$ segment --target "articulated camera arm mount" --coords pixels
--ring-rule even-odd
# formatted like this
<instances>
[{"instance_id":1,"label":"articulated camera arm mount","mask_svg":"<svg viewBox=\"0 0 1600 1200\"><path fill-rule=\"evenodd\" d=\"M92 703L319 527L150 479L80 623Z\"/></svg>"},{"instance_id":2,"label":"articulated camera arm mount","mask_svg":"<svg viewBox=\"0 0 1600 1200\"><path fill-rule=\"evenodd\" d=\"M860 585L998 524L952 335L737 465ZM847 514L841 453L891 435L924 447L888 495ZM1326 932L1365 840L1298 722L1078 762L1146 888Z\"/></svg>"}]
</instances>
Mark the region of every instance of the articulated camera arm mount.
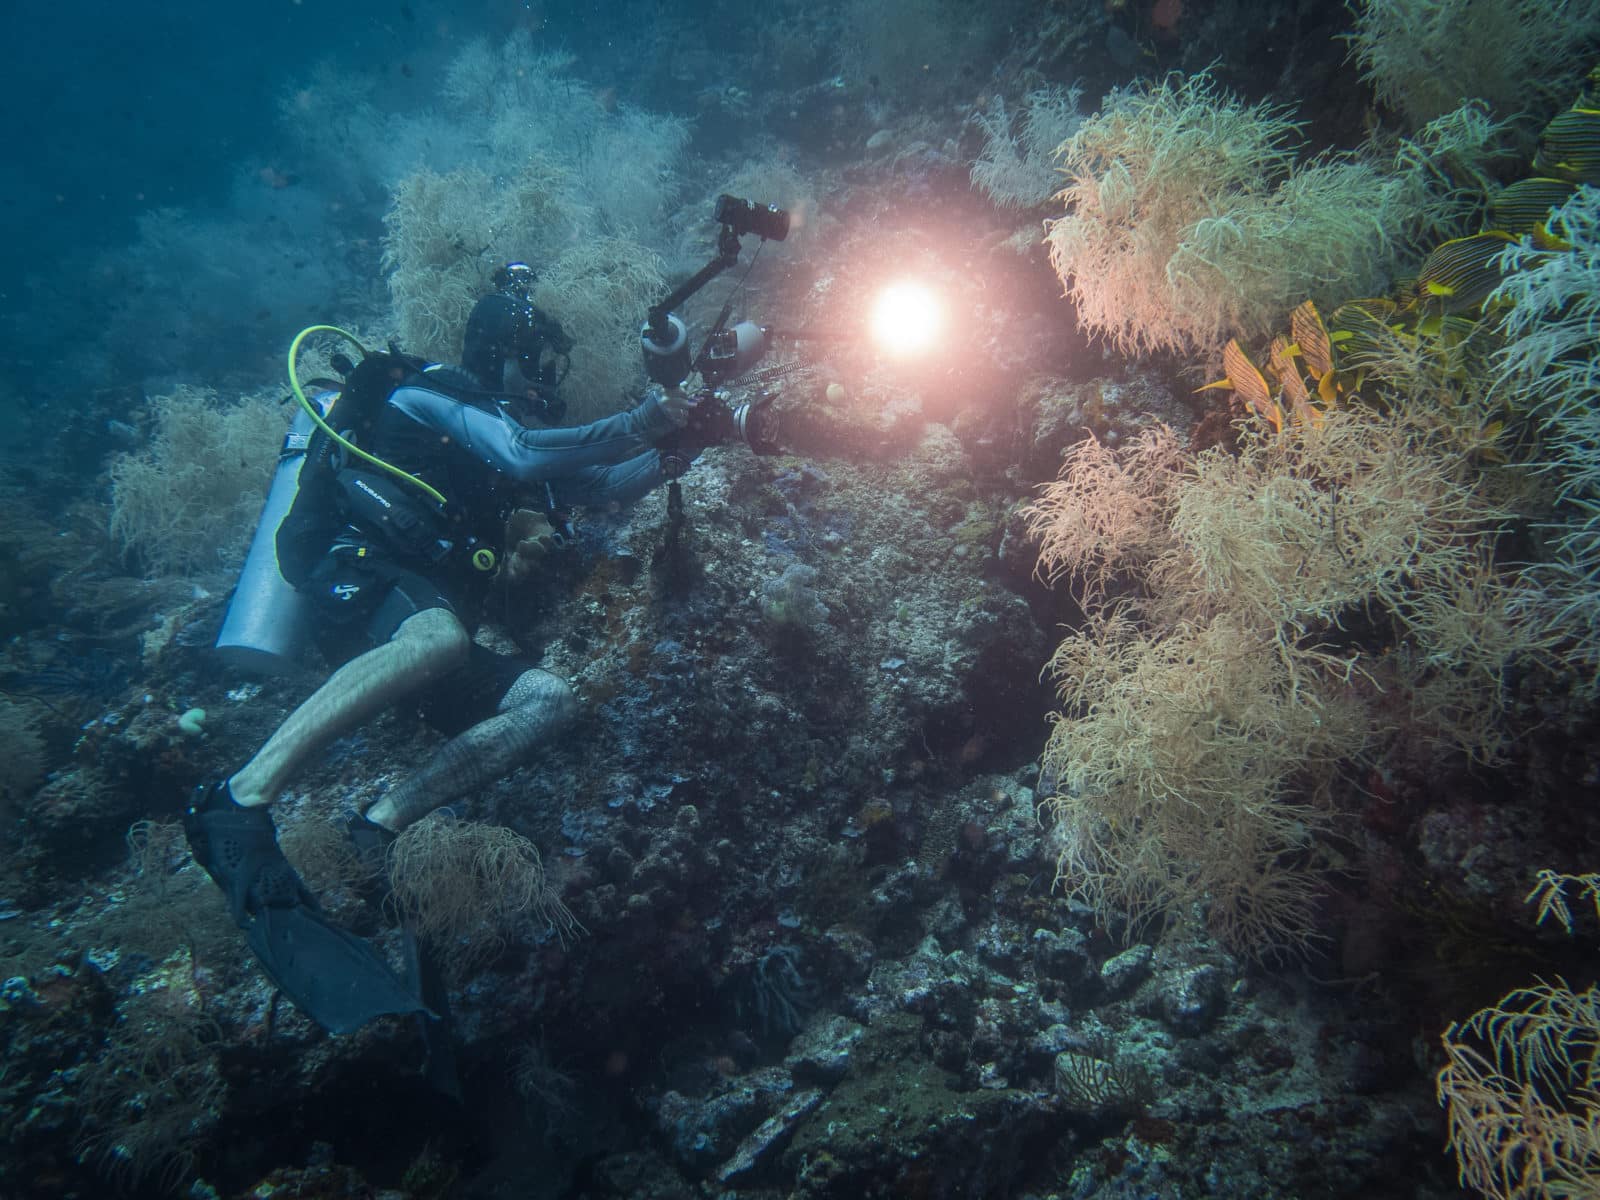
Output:
<instances>
[{"instance_id":1,"label":"articulated camera arm mount","mask_svg":"<svg viewBox=\"0 0 1600 1200\"><path fill-rule=\"evenodd\" d=\"M668 319L672 311L698 292L723 272L736 265L741 248L740 238L731 225L724 224L719 235L717 255L696 273L673 290L668 296L648 310L648 327L650 335L659 342L670 338Z\"/></svg>"}]
</instances>

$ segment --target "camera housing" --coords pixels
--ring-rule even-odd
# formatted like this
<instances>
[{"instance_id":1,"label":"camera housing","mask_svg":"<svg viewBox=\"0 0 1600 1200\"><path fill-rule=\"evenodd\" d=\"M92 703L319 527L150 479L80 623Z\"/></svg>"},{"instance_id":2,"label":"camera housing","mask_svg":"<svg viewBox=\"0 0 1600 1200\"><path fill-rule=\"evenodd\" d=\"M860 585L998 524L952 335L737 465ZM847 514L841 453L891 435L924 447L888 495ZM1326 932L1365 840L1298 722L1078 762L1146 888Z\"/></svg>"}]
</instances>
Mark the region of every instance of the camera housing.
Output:
<instances>
[{"instance_id":1,"label":"camera housing","mask_svg":"<svg viewBox=\"0 0 1600 1200\"><path fill-rule=\"evenodd\" d=\"M758 455L778 452L778 416L769 396L730 404L715 389L753 367L766 351L769 330L748 320L728 326L733 301L724 306L698 352L691 351L686 324L672 310L738 261L740 236L749 233L766 240L785 241L790 228L790 214L774 205L762 205L724 193L715 202L713 216L722 226L716 257L652 308L639 336L648 377L664 387L676 387L697 370L707 385L696 395L686 428L659 444L664 468L671 479L679 477L702 447L739 440Z\"/></svg>"},{"instance_id":2,"label":"camera housing","mask_svg":"<svg viewBox=\"0 0 1600 1200\"><path fill-rule=\"evenodd\" d=\"M697 366L708 385L716 386L743 373L755 365L765 353L768 331L752 322L744 321L716 332L708 337L696 362Z\"/></svg>"},{"instance_id":3,"label":"camera housing","mask_svg":"<svg viewBox=\"0 0 1600 1200\"><path fill-rule=\"evenodd\" d=\"M790 213L772 204L762 205L724 193L718 196L714 210L714 219L727 227L737 236L753 233L765 240L785 241L790 229Z\"/></svg>"}]
</instances>

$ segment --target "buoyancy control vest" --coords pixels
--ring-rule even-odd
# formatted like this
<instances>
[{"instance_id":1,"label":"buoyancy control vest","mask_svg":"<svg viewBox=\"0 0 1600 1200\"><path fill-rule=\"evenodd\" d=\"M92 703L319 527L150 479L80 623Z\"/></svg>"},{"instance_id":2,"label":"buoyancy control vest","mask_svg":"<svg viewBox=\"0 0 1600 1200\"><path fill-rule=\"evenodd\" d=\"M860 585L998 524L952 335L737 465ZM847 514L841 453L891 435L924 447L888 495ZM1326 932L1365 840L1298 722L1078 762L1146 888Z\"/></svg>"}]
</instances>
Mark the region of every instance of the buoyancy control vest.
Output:
<instances>
[{"instance_id":1,"label":"buoyancy control vest","mask_svg":"<svg viewBox=\"0 0 1600 1200\"><path fill-rule=\"evenodd\" d=\"M294 503L277 532L278 559L285 578L298 586L336 540L356 538L412 564L482 572L495 564L511 497L500 476L386 402L395 389L404 385L426 387L467 405L482 402L485 394L468 387L456 372L427 368L421 361L394 352L367 355L348 375L328 418L344 437L412 478L412 482L348 455L320 428L313 434ZM443 505L414 481L420 481L447 499Z\"/></svg>"},{"instance_id":2,"label":"buoyancy control vest","mask_svg":"<svg viewBox=\"0 0 1600 1200\"><path fill-rule=\"evenodd\" d=\"M500 478L388 404L394 389L410 381L472 406L514 404L515 398L484 392L464 372L430 366L391 347L388 353L368 353L338 381L313 381L321 389L311 401L295 377L295 357L303 339L328 330L360 346L355 337L328 325L303 330L289 350L290 379L301 405L285 438L274 477L215 647L229 667L258 675L292 669L300 661L312 621L306 596L299 589L316 565L340 539L363 538L392 547L395 539L436 568L457 549L458 559L441 567L469 571L485 581L494 567L511 495ZM342 439L357 446L354 454L339 444ZM366 502L377 511L355 511ZM369 445L391 457L364 450ZM426 481L405 467L428 475Z\"/></svg>"}]
</instances>

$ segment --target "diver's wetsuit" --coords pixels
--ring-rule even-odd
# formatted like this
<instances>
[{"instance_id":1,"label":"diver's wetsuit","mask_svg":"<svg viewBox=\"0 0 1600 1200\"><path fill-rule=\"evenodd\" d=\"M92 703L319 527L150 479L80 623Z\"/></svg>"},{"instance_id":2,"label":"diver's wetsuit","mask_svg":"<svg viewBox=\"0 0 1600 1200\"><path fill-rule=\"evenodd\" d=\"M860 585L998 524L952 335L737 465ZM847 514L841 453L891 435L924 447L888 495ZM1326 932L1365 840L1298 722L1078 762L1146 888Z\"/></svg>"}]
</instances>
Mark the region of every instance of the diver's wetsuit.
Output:
<instances>
[{"instance_id":1,"label":"diver's wetsuit","mask_svg":"<svg viewBox=\"0 0 1600 1200\"><path fill-rule=\"evenodd\" d=\"M185 828L197 861L220 886L264 971L310 1018L332 1032L351 1032L378 1015L418 1013L430 1048L446 1047L444 990L430 986L423 953L413 938L413 978L401 978L367 942L329 921L280 848L268 806L308 753L395 699L425 686L428 718L451 737L421 769L402 780L348 826L359 849L382 852L400 829L447 801L499 777L576 718L576 700L565 682L513 656L494 655L469 640L521 486L545 485L547 504L632 502L664 478L653 442L678 428L657 392L626 413L574 428L531 429L516 422L469 378L447 368L423 372L393 354L364 361L330 417L348 421L364 451L431 486L448 500L441 508L424 489L356 456L337 457L324 431L308 450L294 504L277 531L278 559L285 576L313 600L322 647L339 669L294 711L240 772L200 787L184 816Z\"/></svg>"},{"instance_id":2,"label":"diver's wetsuit","mask_svg":"<svg viewBox=\"0 0 1600 1200\"><path fill-rule=\"evenodd\" d=\"M664 481L660 457L650 444L677 429L654 388L636 408L581 426L541 429L520 425L494 400L463 399L450 388L466 378L450 368L417 374L390 393L373 427L369 452L435 486L451 502L444 515L435 512L415 486L378 471L361 471L357 500L390 507L353 507L348 488L303 492L314 512L292 512L279 531L280 558L290 579L313 600L319 646L335 666L390 639L405 619L428 608L443 608L455 613L469 631L474 628L491 573L473 567L472 550L502 551L504 524L519 486L545 485L540 503L628 505ZM430 692L424 715L445 733L454 733L492 714L507 688L529 664L473 646L467 666ZM398 537L386 525L388 514L402 508L417 518L411 537Z\"/></svg>"}]
</instances>

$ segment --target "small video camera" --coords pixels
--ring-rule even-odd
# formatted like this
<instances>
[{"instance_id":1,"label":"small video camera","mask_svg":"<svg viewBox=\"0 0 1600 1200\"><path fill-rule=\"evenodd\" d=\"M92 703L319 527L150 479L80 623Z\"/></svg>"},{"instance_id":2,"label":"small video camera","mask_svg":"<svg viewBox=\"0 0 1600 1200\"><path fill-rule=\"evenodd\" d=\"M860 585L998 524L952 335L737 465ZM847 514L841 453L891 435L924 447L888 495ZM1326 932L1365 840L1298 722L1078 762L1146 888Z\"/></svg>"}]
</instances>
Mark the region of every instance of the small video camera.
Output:
<instances>
[{"instance_id":1,"label":"small video camera","mask_svg":"<svg viewBox=\"0 0 1600 1200\"><path fill-rule=\"evenodd\" d=\"M785 241L790 228L790 213L773 205L759 205L747 199L738 198L728 194L720 194L715 202L714 219L730 229L736 237L752 233L765 240Z\"/></svg>"}]
</instances>

